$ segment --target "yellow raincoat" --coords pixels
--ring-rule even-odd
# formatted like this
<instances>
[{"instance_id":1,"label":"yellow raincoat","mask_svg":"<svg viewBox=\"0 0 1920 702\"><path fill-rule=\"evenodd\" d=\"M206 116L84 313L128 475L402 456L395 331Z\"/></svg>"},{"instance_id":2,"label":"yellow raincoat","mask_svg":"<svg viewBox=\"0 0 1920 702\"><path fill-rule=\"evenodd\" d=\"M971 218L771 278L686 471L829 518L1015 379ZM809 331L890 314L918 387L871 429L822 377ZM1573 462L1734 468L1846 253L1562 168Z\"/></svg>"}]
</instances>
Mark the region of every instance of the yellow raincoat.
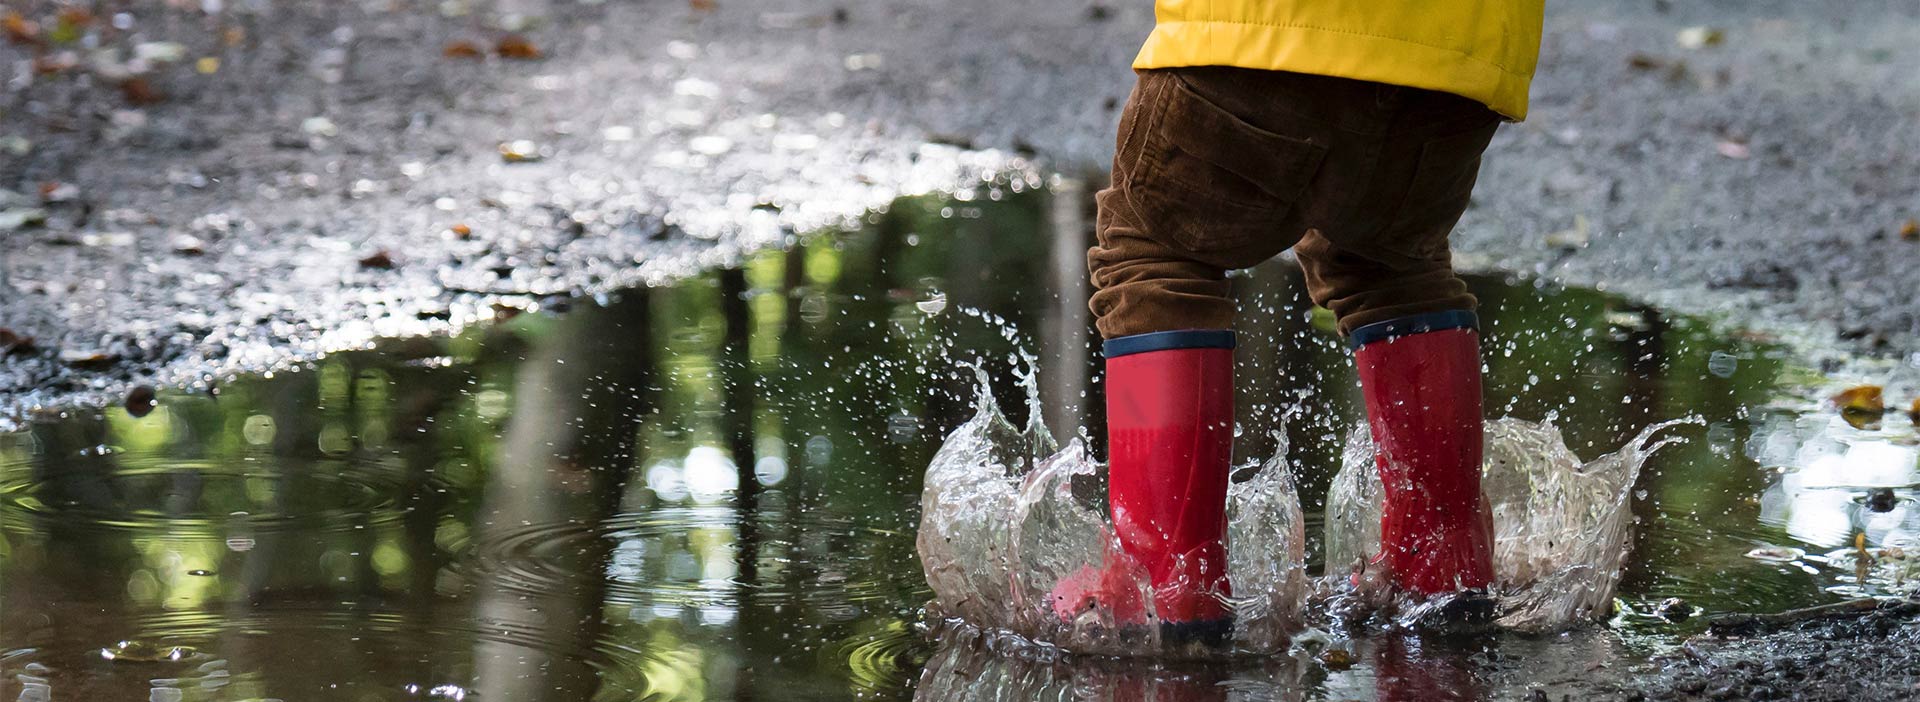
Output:
<instances>
[{"instance_id":1,"label":"yellow raincoat","mask_svg":"<svg viewBox=\"0 0 1920 702\"><path fill-rule=\"evenodd\" d=\"M1529 84L1536 65L1542 28L1543 0L1156 0L1157 25L1133 64L1137 68L1219 65L1343 77L1448 92L1481 101L1500 114L1518 121L1526 116Z\"/></svg>"}]
</instances>

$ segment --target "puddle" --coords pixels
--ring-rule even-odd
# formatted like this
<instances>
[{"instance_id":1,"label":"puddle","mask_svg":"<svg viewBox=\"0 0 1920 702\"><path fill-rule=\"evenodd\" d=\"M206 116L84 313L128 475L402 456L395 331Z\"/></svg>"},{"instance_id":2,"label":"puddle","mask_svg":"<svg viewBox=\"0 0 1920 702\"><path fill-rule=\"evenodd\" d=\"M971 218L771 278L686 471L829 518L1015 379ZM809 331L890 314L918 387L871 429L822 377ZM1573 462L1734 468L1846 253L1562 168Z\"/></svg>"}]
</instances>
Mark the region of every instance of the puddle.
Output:
<instances>
[{"instance_id":1,"label":"puddle","mask_svg":"<svg viewBox=\"0 0 1920 702\"><path fill-rule=\"evenodd\" d=\"M304 370L219 383L217 395L167 392L144 418L116 409L42 419L0 439L0 699L309 700L1077 699L1078 691L1124 699L1329 699L1418 696L1438 689L1474 697L1601 689L1632 677L1636 664L1699 628L1700 616L1674 624L1656 613L1672 597L1698 612L1770 611L1913 587L1905 559L1920 534L1915 431L1900 413L1860 429L1823 407L1782 350L1598 294L1481 277L1470 282L1485 307L1488 411L1536 421L1551 417L1574 453L1587 461L1620 447L1652 424L1694 414L1705 423L1649 458L1631 492L1632 546L1615 594L1622 609L1608 622L1542 638L1506 635L1444 645L1407 639L1316 640L1251 666L1162 668L1013 655L991 640L921 635L921 609L932 597L914 550L922 474L947 433L973 416L975 359L992 375L991 394L1022 424L1026 398L1014 378L1021 350L1039 354L1045 423L1067 443L1102 420L1083 303L1045 292L1082 281L1079 245L1048 234L1084 215L1042 194L985 192L965 198L904 199L857 230L750 257L741 268L594 300L501 299L500 322L448 339L398 341L329 357ZM1324 504L1361 406L1348 355L1323 316L1313 314L1288 266L1274 262L1233 281L1250 315L1241 329L1238 457L1271 456L1283 440L1300 500L1307 573L1325 571ZM1861 533L1873 562L1859 582L1853 541Z\"/></svg>"}]
</instances>

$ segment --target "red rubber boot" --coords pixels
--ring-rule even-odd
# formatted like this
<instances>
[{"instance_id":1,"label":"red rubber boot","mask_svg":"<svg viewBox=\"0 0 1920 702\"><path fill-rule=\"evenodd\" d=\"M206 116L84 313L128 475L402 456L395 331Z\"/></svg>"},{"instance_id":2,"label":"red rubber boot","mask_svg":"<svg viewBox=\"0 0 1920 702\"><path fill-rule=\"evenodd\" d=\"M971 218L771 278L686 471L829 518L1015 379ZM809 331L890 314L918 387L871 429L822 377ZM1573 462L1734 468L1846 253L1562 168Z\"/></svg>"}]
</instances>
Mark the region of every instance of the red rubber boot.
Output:
<instances>
[{"instance_id":1,"label":"red rubber boot","mask_svg":"<svg viewBox=\"0 0 1920 702\"><path fill-rule=\"evenodd\" d=\"M1233 429L1233 332L1222 330L1186 330L1119 337L1105 342L1110 478L1109 499L1112 518L1121 547L1146 570L1153 589L1153 606L1161 621L1163 641L1223 643L1231 627L1230 611L1222 598L1231 592L1226 578L1225 507Z\"/></svg>"},{"instance_id":2,"label":"red rubber boot","mask_svg":"<svg viewBox=\"0 0 1920 702\"><path fill-rule=\"evenodd\" d=\"M1423 596L1464 590L1483 591L1492 583L1492 540L1490 514L1479 487L1483 455L1483 425L1479 341L1473 312L1447 311L1397 319L1356 328L1351 336L1384 490L1380 553L1376 561L1396 588Z\"/></svg>"}]
</instances>

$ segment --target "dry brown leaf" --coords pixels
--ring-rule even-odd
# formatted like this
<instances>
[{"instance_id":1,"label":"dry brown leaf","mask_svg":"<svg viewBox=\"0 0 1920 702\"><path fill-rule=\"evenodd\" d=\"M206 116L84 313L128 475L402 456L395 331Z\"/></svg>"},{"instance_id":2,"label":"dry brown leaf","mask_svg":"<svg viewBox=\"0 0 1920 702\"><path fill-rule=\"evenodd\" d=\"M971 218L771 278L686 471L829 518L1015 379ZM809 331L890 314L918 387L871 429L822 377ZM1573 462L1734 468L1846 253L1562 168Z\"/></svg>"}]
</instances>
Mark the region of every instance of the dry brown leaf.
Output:
<instances>
[{"instance_id":1,"label":"dry brown leaf","mask_svg":"<svg viewBox=\"0 0 1920 702\"><path fill-rule=\"evenodd\" d=\"M150 105L164 101L165 96L143 78L139 77L133 77L120 82L119 87L124 98L130 103L136 105Z\"/></svg>"},{"instance_id":2,"label":"dry brown leaf","mask_svg":"<svg viewBox=\"0 0 1920 702\"><path fill-rule=\"evenodd\" d=\"M19 44L39 45L41 42L39 25L16 11L8 11L0 20L0 26L10 41Z\"/></svg>"},{"instance_id":3,"label":"dry brown leaf","mask_svg":"<svg viewBox=\"0 0 1920 702\"><path fill-rule=\"evenodd\" d=\"M389 270L395 267L395 261L389 252L383 249L362 258L358 262L361 267L369 269Z\"/></svg>"},{"instance_id":4,"label":"dry brown leaf","mask_svg":"<svg viewBox=\"0 0 1920 702\"><path fill-rule=\"evenodd\" d=\"M1920 219L1907 219L1898 230L1898 235L1902 240L1913 241L1920 241Z\"/></svg>"},{"instance_id":5,"label":"dry brown leaf","mask_svg":"<svg viewBox=\"0 0 1920 702\"><path fill-rule=\"evenodd\" d=\"M1628 66L1633 69L1638 70L1652 70L1660 68L1668 64L1666 61L1657 57L1642 53L1634 53L1628 57Z\"/></svg>"},{"instance_id":6,"label":"dry brown leaf","mask_svg":"<svg viewBox=\"0 0 1920 702\"><path fill-rule=\"evenodd\" d=\"M718 8L716 0L689 0L689 8L698 12L711 12Z\"/></svg>"},{"instance_id":7,"label":"dry brown leaf","mask_svg":"<svg viewBox=\"0 0 1920 702\"><path fill-rule=\"evenodd\" d=\"M75 7L70 7L60 10L57 14L57 21L63 25L81 27L91 24L94 18L91 12L83 8Z\"/></svg>"},{"instance_id":8,"label":"dry brown leaf","mask_svg":"<svg viewBox=\"0 0 1920 702\"><path fill-rule=\"evenodd\" d=\"M36 349L35 338L21 334L0 326L0 356L15 353L30 353Z\"/></svg>"},{"instance_id":9,"label":"dry brown leaf","mask_svg":"<svg viewBox=\"0 0 1920 702\"><path fill-rule=\"evenodd\" d=\"M58 356L61 362L72 367L87 370L98 370L106 368L119 359L118 355L98 350L76 349L64 349L59 352Z\"/></svg>"},{"instance_id":10,"label":"dry brown leaf","mask_svg":"<svg viewBox=\"0 0 1920 702\"><path fill-rule=\"evenodd\" d=\"M527 60L541 58L543 55L539 49L525 38L518 35L507 35L499 40L495 48L496 53L503 58Z\"/></svg>"},{"instance_id":11,"label":"dry brown leaf","mask_svg":"<svg viewBox=\"0 0 1920 702\"><path fill-rule=\"evenodd\" d=\"M462 40L448 43L443 49L443 56L449 58L474 59L483 58L485 54L477 45L472 42Z\"/></svg>"},{"instance_id":12,"label":"dry brown leaf","mask_svg":"<svg viewBox=\"0 0 1920 702\"><path fill-rule=\"evenodd\" d=\"M1920 399L1916 399L1909 410L1909 419L1916 425L1920 425Z\"/></svg>"},{"instance_id":13,"label":"dry brown leaf","mask_svg":"<svg viewBox=\"0 0 1920 702\"><path fill-rule=\"evenodd\" d=\"M1873 385L1861 385L1842 391L1831 398L1835 406L1844 412L1878 414L1884 412L1883 390L1881 386Z\"/></svg>"},{"instance_id":14,"label":"dry brown leaf","mask_svg":"<svg viewBox=\"0 0 1920 702\"><path fill-rule=\"evenodd\" d=\"M456 237L463 240L471 238L472 230L468 225L461 223L457 223L452 225L449 229Z\"/></svg>"},{"instance_id":15,"label":"dry brown leaf","mask_svg":"<svg viewBox=\"0 0 1920 702\"><path fill-rule=\"evenodd\" d=\"M80 63L77 54L69 51L59 51L36 57L32 61L32 69L36 74L47 75L62 73L77 67Z\"/></svg>"}]
</instances>

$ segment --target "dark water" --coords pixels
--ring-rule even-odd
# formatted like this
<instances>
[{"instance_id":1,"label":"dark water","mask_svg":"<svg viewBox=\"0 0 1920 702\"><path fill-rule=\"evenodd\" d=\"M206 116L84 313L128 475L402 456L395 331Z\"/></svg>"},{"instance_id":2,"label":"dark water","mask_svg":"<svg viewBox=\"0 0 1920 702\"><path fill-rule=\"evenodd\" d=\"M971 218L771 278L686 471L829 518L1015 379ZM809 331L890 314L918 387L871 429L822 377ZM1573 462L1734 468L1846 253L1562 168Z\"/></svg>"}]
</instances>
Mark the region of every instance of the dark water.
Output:
<instances>
[{"instance_id":1,"label":"dark water","mask_svg":"<svg viewBox=\"0 0 1920 702\"><path fill-rule=\"evenodd\" d=\"M674 286L586 300L505 301L540 308L451 339L401 341L330 357L307 370L222 383L216 395L162 392L159 408L139 418L122 409L45 419L0 440L0 700L346 700L1333 699L1519 696L1531 688L1605 691L1700 622L1667 623L1650 612L1673 596L1707 612L1776 610L1837 599L1865 587L1819 556L1865 532L1872 544L1903 544L1917 533L1913 433L1903 417L1861 429L1795 401L1801 376L1778 349L1589 291L1544 289L1494 278L1473 279L1486 322L1489 406L1533 420L1552 415L1584 458L1609 450L1650 422L1696 413L1708 424L1650 462L1633 506L1641 521L1616 620L1561 636L1438 642L1394 638L1353 643L1351 661L1308 653L1229 669L1035 661L980 652L970 643L930 641L915 629L928 594L913 548L921 472L946 431L971 413L971 375L958 364L981 358L1004 383L1005 407L1018 408L1009 359L1022 347L1042 354L1051 424L1098 426L1099 388L1081 301L1048 293L1081 283L1074 240L1056 244L1055 229L1079 233L1084 213L1066 202L1032 194L903 200L856 232L819 237ZM1277 262L1234 281L1249 313L1242 327L1242 456L1265 455L1267 433L1285 415L1310 516L1323 500L1342 436L1361 416L1350 363L1324 317L1313 314L1288 266ZM1815 555L1779 563L1745 555L1759 546L1797 546ZM1869 486L1898 487L1892 502L1868 500Z\"/></svg>"}]
</instances>

